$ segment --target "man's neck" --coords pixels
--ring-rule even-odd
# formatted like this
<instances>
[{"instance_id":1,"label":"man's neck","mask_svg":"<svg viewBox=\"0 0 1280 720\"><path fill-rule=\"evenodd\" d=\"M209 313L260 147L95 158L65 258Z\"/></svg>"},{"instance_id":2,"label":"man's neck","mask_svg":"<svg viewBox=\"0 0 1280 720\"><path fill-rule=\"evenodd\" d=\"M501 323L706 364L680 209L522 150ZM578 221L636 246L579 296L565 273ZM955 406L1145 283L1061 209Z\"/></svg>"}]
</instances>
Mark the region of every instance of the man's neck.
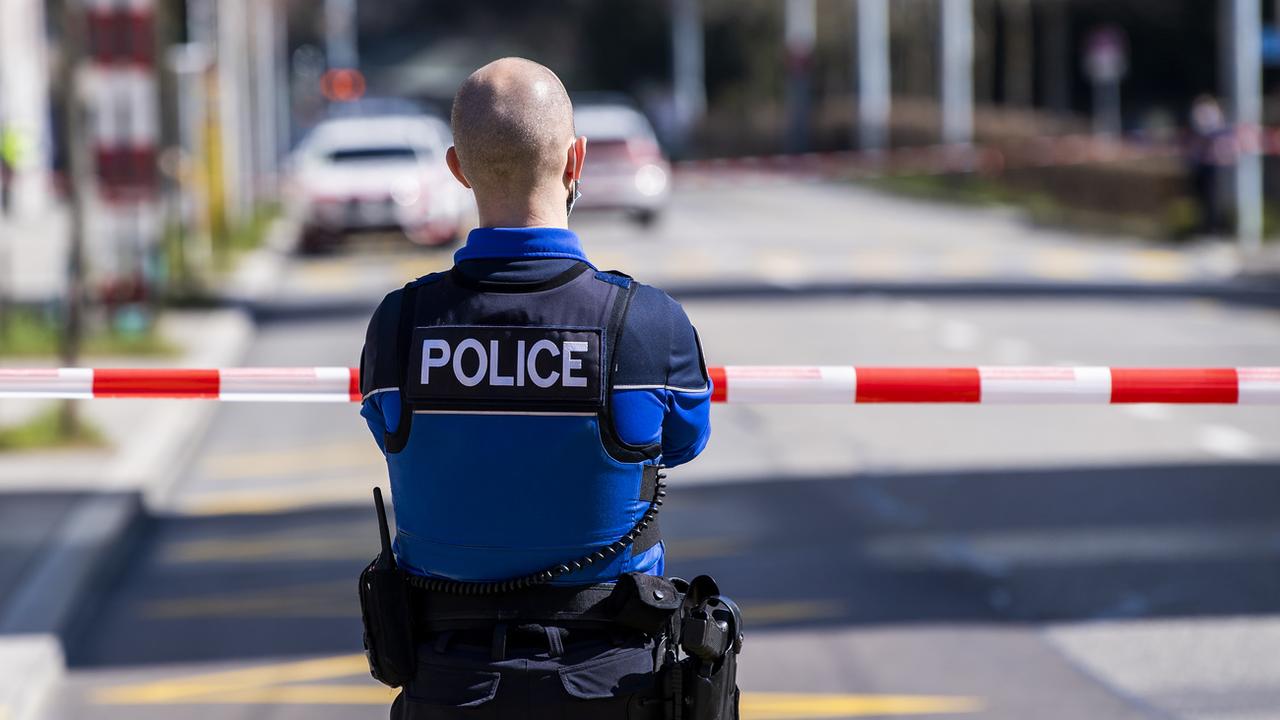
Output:
<instances>
[{"instance_id":1,"label":"man's neck","mask_svg":"<svg viewBox=\"0 0 1280 720\"><path fill-rule=\"evenodd\" d=\"M563 201L558 204L549 201L541 202L514 203L508 198L498 198L493 201L485 201L477 197L478 220L481 227L544 227L567 228L568 224L567 212Z\"/></svg>"}]
</instances>

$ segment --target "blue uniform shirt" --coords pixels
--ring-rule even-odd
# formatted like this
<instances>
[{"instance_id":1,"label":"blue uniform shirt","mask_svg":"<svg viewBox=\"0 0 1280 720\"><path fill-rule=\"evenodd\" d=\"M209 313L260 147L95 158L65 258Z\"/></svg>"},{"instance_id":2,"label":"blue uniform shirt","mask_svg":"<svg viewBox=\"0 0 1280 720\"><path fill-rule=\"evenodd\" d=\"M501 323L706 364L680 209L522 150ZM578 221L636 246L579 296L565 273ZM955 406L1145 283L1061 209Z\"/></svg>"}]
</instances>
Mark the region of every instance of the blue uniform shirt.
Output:
<instances>
[{"instance_id":1,"label":"blue uniform shirt","mask_svg":"<svg viewBox=\"0 0 1280 720\"><path fill-rule=\"evenodd\" d=\"M630 445L661 445L661 463L669 467L685 463L697 456L708 441L711 386L696 333L680 305L655 287L637 284L618 343L611 398L612 420L619 438ZM466 246L455 253L456 270L471 279L491 283L538 283L554 278L578 263L589 263L574 232L557 228L483 228L471 231ZM361 412L380 447L385 451L384 433L395 433L400 422L400 392L393 387L366 387ZM634 567L644 572L663 574L663 545L659 543L635 559ZM371 360L371 344L376 342L373 323L365 349L365 361ZM473 568L477 577L492 576L485 568ZM396 504L401 515L414 509ZM522 459L513 456L511 463L517 467Z\"/></svg>"}]
</instances>

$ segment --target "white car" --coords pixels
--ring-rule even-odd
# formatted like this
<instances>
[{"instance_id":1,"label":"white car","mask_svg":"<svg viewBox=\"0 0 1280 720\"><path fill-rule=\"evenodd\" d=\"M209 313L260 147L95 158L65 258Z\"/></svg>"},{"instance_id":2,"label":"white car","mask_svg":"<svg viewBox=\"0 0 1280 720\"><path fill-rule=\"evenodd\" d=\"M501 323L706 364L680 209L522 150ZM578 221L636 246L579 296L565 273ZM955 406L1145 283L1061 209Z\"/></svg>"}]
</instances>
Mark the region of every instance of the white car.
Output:
<instances>
[{"instance_id":1,"label":"white car","mask_svg":"<svg viewBox=\"0 0 1280 720\"><path fill-rule=\"evenodd\" d=\"M643 226L651 224L666 206L670 195L670 166L659 145L651 124L641 112L622 102L598 102L584 101L576 105L574 116L576 133L587 138L587 152L581 187L582 195L575 208L623 210Z\"/></svg>"},{"instance_id":2,"label":"white car","mask_svg":"<svg viewBox=\"0 0 1280 720\"><path fill-rule=\"evenodd\" d=\"M370 231L399 231L419 245L442 245L457 241L468 231L474 212L474 201L469 191L454 179L444 160L452 139L447 123L429 115L344 116L319 123L295 151L291 166L290 197L302 225L301 250L314 252L354 233Z\"/></svg>"}]
</instances>

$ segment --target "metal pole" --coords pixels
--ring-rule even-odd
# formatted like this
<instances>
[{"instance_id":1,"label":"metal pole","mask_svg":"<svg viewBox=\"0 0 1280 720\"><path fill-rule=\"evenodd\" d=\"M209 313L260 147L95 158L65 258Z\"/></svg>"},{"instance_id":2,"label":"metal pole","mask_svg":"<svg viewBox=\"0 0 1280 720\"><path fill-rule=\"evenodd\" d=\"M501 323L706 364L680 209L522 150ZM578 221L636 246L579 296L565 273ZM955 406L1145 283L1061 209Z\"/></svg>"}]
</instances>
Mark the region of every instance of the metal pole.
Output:
<instances>
[{"instance_id":1,"label":"metal pole","mask_svg":"<svg viewBox=\"0 0 1280 720\"><path fill-rule=\"evenodd\" d=\"M941 86L943 141L948 144L967 145L973 141L973 22L972 0L939 0L941 7Z\"/></svg>"},{"instance_id":2,"label":"metal pole","mask_svg":"<svg viewBox=\"0 0 1280 720\"><path fill-rule=\"evenodd\" d=\"M786 99L788 121L786 147L791 152L808 151L812 109L811 86L812 61L816 36L816 0L786 0L785 11L785 44L787 53L788 75Z\"/></svg>"},{"instance_id":3,"label":"metal pole","mask_svg":"<svg viewBox=\"0 0 1280 720\"><path fill-rule=\"evenodd\" d=\"M1033 76L1034 66L1034 33L1031 0L1003 0L1001 4L1004 12L1005 22L1004 102L1006 106L1028 107L1032 105L1034 90Z\"/></svg>"},{"instance_id":4,"label":"metal pole","mask_svg":"<svg viewBox=\"0 0 1280 720\"><path fill-rule=\"evenodd\" d=\"M891 80L888 0L854 0L857 20L856 44L857 110L859 121L859 148L869 151L885 149L889 142L889 125L891 114Z\"/></svg>"},{"instance_id":5,"label":"metal pole","mask_svg":"<svg viewBox=\"0 0 1280 720\"><path fill-rule=\"evenodd\" d=\"M1262 105L1261 88L1261 10L1259 0L1233 0L1234 71L1234 107L1236 131L1240 147L1236 163L1236 199L1238 240L1242 251L1253 252L1260 249L1263 231L1263 200L1262 167L1257 136L1261 122Z\"/></svg>"},{"instance_id":6,"label":"metal pole","mask_svg":"<svg viewBox=\"0 0 1280 720\"><path fill-rule=\"evenodd\" d=\"M83 308L85 284L84 249L86 226L86 202L91 182L91 161L87 140L84 103L81 94L81 76L86 39L83 8L78 0L63 0L63 42L59 82L63 104L62 143L68 163L69 245L67 261L67 282L62 340L60 350L60 362L65 368L78 366L83 328ZM60 429L65 437L77 434L78 426L75 401L66 401L63 406L60 417Z\"/></svg>"},{"instance_id":7,"label":"metal pole","mask_svg":"<svg viewBox=\"0 0 1280 720\"><path fill-rule=\"evenodd\" d=\"M277 188L278 151L277 146L276 98L280 92L276 82L278 75L275 68L276 54L276 2L272 0L257 0L253 5L254 19L253 23L254 41L252 75L256 92L254 107L257 142L256 146L259 199L275 199Z\"/></svg>"},{"instance_id":8,"label":"metal pole","mask_svg":"<svg viewBox=\"0 0 1280 720\"><path fill-rule=\"evenodd\" d=\"M1071 58L1069 17L1066 11L1066 0L1051 0L1040 5L1043 19L1042 27L1044 42L1043 82L1045 103L1050 110L1060 113L1070 112L1070 68Z\"/></svg>"},{"instance_id":9,"label":"metal pole","mask_svg":"<svg viewBox=\"0 0 1280 720\"><path fill-rule=\"evenodd\" d=\"M276 8L276 36L274 42L276 82L275 114L276 122L276 144L277 150L276 165L278 172L283 166L284 158L292 147L291 97L292 93L289 70L288 31L288 13L285 3L277 3ZM277 183L277 193L281 189Z\"/></svg>"},{"instance_id":10,"label":"metal pole","mask_svg":"<svg viewBox=\"0 0 1280 720\"><path fill-rule=\"evenodd\" d=\"M359 68L357 37L357 15L356 0L325 0L325 35L327 64L330 69L339 68Z\"/></svg>"},{"instance_id":11,"label":"metal pole","mask_svg":"<svg viewBox=\"0 0 1280 720\"><path fill-rule=\"evenodd\" d=\"M675 131L675 137L671 138L678 153L683 153L692 128L704 115L706 108L704 41L701 5L700 0L672 0L673 91Z\"/></svg>"}]
</instances>

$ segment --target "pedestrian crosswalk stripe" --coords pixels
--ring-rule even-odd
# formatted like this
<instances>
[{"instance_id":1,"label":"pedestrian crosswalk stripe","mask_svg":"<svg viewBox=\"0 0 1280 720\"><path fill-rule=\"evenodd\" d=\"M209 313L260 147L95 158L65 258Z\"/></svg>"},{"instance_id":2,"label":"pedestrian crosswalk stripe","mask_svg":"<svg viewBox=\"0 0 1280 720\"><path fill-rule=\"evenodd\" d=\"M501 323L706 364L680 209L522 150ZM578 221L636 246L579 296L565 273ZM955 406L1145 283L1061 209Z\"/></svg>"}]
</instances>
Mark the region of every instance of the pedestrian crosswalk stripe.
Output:
<instances>
[{"instance_id":1,"label":"pedestrian crosswalk stripe","mask_svg":"<svg viewBox=\"0 0 1280 720\"><path fill-rule=\"evenodd\" d=\"M369 680L365 657L359 654L258 666L99 689L90 696L93 703L103 705L193 705L216 704L247 705L390 705L396 693ZM808 720L840 718L967 714L980 711L983 705L980 699L966 696L871 694L745 692L742 698L741 713L743 720Z\"/></svg>"}]
</instances>

